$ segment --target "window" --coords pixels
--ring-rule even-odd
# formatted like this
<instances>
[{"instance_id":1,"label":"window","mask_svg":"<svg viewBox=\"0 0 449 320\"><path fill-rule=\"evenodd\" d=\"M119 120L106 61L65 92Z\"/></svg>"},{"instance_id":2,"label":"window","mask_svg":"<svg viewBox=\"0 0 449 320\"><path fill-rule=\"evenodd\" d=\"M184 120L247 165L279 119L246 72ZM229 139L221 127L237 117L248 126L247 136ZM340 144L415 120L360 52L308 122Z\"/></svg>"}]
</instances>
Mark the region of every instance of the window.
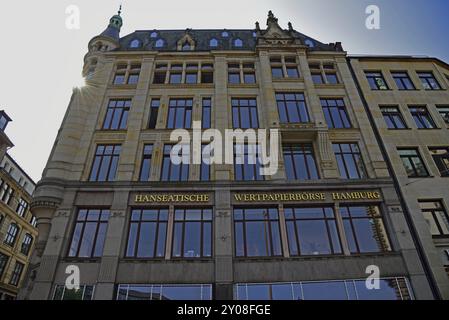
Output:
<instances>
[{"instance_id":1,"label":"window","mask_svg":"<svg viewBox=\"0 0 449 320\"><path fill-rule=\"evenodd\" d=\"M270 59L272 75L273 79L279 79L284 77L283 66L281 57L271 57Z\"/></svg>"},{"instance_id":2,"label":"window","mask_svg":"<svg viewBox=\"0 0 449 320\"><path fill-rule=\"evenodd\" d=\"M24 217L28 209L29 204L22 198L20 198L18 204L17 209L16 207L16 212L20 217Z\"/></svg>"},{"instance_id":3,"label":"window","mask_svg":"<svg viewBox=\"0 0 449 320\"><path fill-rule=\"evenodd\" d=\"M138 83L141 69L141 65L139 64L131 64L130 67L128 74L128 78L127 83L128 84L134 85Z\"/></svg>"},{"instance_id":4,"label":"window","mask_svg":"<svg viewBox=\"0 0 449 320\"><path fill-rule=\"evenodd\" d=\"M324 80L321 72L317 73L319 72L313 72L312 75L312 79L315 85L316 84L324 84Z\"/></svg>"},{"instance_id":5,"label":"window","mask_svg":"<svg viewBox=\"0 0 449 320\"><path fill-rule=\"evenodd\" d=\"M65 285L58 285L55 287L55 291L53 296L53 300L68 300L89 301L93 299L94 287L95 286L84 285L80 285L80 289L79 290L73 289L71 290L67 289Z\"/></svg>"},{"instance_id":6,"label":"window","mask_svg":"<svg viewBox=\"0 0 449 320\"><path fill-rule=\"evenodd\" d=\"M4 220L4 216L0 214L0 227L1 229Z\"/></svg>"},{"instance_id":7,"label":"window","mask_svg":"<svg viewBox=\"0 0 449 320\"><path fill-rule=\"evenodd\" d=\"M106 235L108 223L110 216L110 210L90 209L83 209L78 212L75 226L72 237L71 244L68 256L70 257L85 258L97 258L102 256Z\"/></svg>"},{"instance_id":8,"label":"window","mask_svg":"<svg viewBox=\"0 0 449 320\"><path fill-rule=\"evenodd\" d=\"M408 177L412 178L417 177L428 177L429 173L426 168L419 152L417 149L398 149L398 152L405 168L407 173Z\"/></svg>"},{"instance_id":9,"label":"window","mask_svg":"<svg viewBox=\"0 0 449 320\"><path fill-rule=\"evenodd\" d=\"M377 206L340 206L340 213L342 217L345 232L349 248L351 253L370 253L391 251L389 241L383 222L380 210Z\"/></svg>"},{"instance_id":10,"label":"window","mask_svg":"<svg viewBox=\"0 0 449 320\"><path fill-rule=\"evenodd\" d=\"M210 47L214 47L214 48L218 46L218 42L217 39L213 38L212 40L211 38L209 45Z\"/></svg>"},{"instance_id":11,"label":"window","mask_svg":"<svg viewBox=\"0 0 449 320\"><path fill-rule=\"evenodd\" d=\"M333 208L329 207L311 207L307 208L284 208L285 214L287 232L290 254L292 256L296 256L341 254L342 250L335 217Z\"/></svg>"},{"instance_id":12,"label":"window","mask_svg":"<svg viewBox=\"0 0 449 320\"><path fill-rule=\"evenodd\" d=\"M186 68L185 83L188 84L197 84L198 82L198 64L187 64Z\"/></svg>"},{"instance_id":13,"label":"window","mask_svg":"<svg viewBox=\"0 0 449 320\"><path fill-rule=\"evenodd\" d=\"M210 177L211 173L210 174L211 168L211 158L213 155L213 149L212 151L209 145L202 145L202 158L200 170L200 181L210 181Z\"/></svg>"},{"instance_id":14,"label":"window","mask_svg":"<svg viewBox=\"0 0 449 320\"><path fill-rule=\"evenodd\" d=\"M385 279L379 279L380 288L376 290L371 290L366 287L366 280L349 280L327 281L311 281L292 283L276 283L254 284L250 283L244 284L236 284L234 287L234 298L237 300L254 300L258 301L279 300L292 300L296 301L301 300L412 300L413 298L406 278L395 278Z\"/></svg>"},{"instance_id":15,"label":"window","mask_svg":"<svg viewBox=\"0 0 449 320\"><path fill-rule=\"evenodd\" d=\"M381 111L388 128L389 129L406 129L407 127L400 111L398 107L380 107Z\"/></svg>"},{"instance_id":16,"label":"window","mask_svg":"<svg viewBox=\"0 0 449 320\"><path fill-rule=\"evenodd\" d=\"M209 129L211 128L212 112L212 102L211 98L203 98L202 103L202 128L205 129Z\"/></svg>"},{"instance_id":17,"label":"window","mask_svg":"<svg viewBox=\"0 0 449 320\"><path fill-rule=\"evenodd\" d=\"M148 209L144 210L137 209L132 210L127 245L126 257L131 258L145 258L149 259L154 258L165 258L165 246L167 234L168 218L168 209Z\"/></svg>"},{"instance_id":18,"label":"window","mask_svg":"<svg viewBox=\"0 0 449 320\"><path fill-rule=\"evenodd\" d=\"M9 258L9 257L1 253L0 254L0 279L1 279L6 268Z\"/></svg>"},{"instance_id":19,"label":"window","mask_svg":"<svg viewBox=\"0 0 449 320\"><path fill-rule=\"evenodd\" d=\"M184 163L174 164L171 160L171 155L172 145L164 145L164 149L161 180L165 182L166 181L172 181L170 182L179 181L188 181L189 177L189 165ZM189 153L188 155L183 154L182 157L188 156L190 159L190 151L188 147Z\"/></svg>"},{"instance_id":20,"label":"window","mask_svg":"<svg viewBox=\"0 0 449 320\"><path fill-rule=\"evenodd\" d=\"M414 120L419 130L420 129L435 129L436 125L431 116L427 108L425 107L409 107L409 109Z\"/></svg>"},{"instance_id":21,"label":"window","mask_svg":"<svg viewBox=\"0 0 449 320\"><path fill-rule=\"evenodd\" d=\"M131 99L123 100L114 100L109 101L108 107L103 126L103 130L126 130L127 126L128 117L131 106Z\"/></svg>"},{"instance_id":22,"label":"window","mask_svg":"<svg viewBox=\"0 0 449 320\"><path fill-rule=\"evenodd\" d=\"M289 56L283 57L275 56L270 58L270 61L272 73L272 77L275 79L285 78L284 77L295 79L300 77L298 69L298 64L297 60L295 56Z\"/></svg>"},{"instance_id":23,"label":"window","mask_svg":"<svg viewBox=\"0 0 449 320\"><path fill-rule=\"evenodd\" d=\"M449 237L449 218L447 213L441 201L418 201L425 219L429 226L431 233L433 237Z\"/></svg>"},{"instance_id":24,"label":"window","mask_svg":"<svg viewBox=\"0 0 449 320\"><path fill-rule=\"evenodd\" d=\"M310 120L305 100L304 93L276 93L276 98L279 115L281 123L285 124L292 123L306 123L310 122Z\"/></svg>"},{"instance_id":25,"label":"window","mask_svg":"<svg viewBox=\"0 0 449 320\"><path fill-rule=\"evenodd\" d=\"M326 79L328 84L338 84L339 82L338 78L336 73L330 72L326 72L325 75L326 75Z\"/></svg>"},{"instance_id":26,"label":"window","mask_svg":"<svg viewBox=\"0 0 449 320\"><path fill-rule=\"evenodd\" d=\"M422 85L425 90L441 90L441 87L437 80L435 78L433 73L431 72L417 72L418 75L421 81L421 83Z\"/></svg>"},{"instance_id":27,"label":"window","mask_svg":"<svg viewBox=\"0 0 449 320\"><path fill-rule=\"evenodd\" d=\"M190 51L192 48L191 44L187 41L182 45L182 51Z\"/></svg>"},{"instance_id":28,"label":"window","mask_svg":"<svg viewBox=\"0 0 449 320\"><path fill-rule=\"evenodd\" d=\"M329 128L337 129L342 128L352 128L343 99L321 99L321 103L326 120Z\"/></svg>"},{"instance_id":29,"label":"window","mask_svg":"<svg viewBox=\"0 0 449 320\"><path fill-rule=\"evenodd\" d=\"M240 39L236 39L234 42L234 46L237 47L242 47L243 45L243 41Z\"/></svg>"},{"instance_id":30,"label":"window","mask_svg":"<svg viewBox=\"0 0 449 320\"><path fill-rule=\"evenodd\" d=\"M367 79L372 90L387 90L389 89L383 76L381 72L365 72Z\"/></svg>"},{"instance_id":31,"label":"window","mask_svg":"<svg viewBox=\"0 0 449 320\"><path fill-rule=\"evenodd\" d=\"M313 83L318 85L323 84L329 84L334 85L339 83L339 81L335 64L332 62L323 62L325 63L317 62L312 62L308 64L311 71L312 79Z\"/></svg>"},{"instance_id":32,"label":"window","mask_svg":"<svg viewBox=\"0 0 449 320\"><path fill-rule=\"evenodd\" d=\"M287 77L290 78L298 78L300 77L298 69L298 64L295 56L291 57L286 57L284 58L286 69Z\"/></svg>"},{"instance_id":33,"label":"window","mask_svg":"<svg viewBox=\"0 0 449 320\"><path fill-rule=\"evenodd\" d=\"M282 256L282 248L280 234L279 217L277 208L241 208L239 209L234 209L233 216L234 214L235 250L236 257L263 257Z\"/></svg>"},{"instance_id":34,"label":"window","mask_svg":"<svg viewBox=\"0 0 449 320\"><path fill-rule=\"evenodd\" d=\"M158 33L157 32L153 32L150 34L150 38L157 38L158 37Z\"/></svg>"},{"instance_id":35,"label":"window","mask_svg":"<svg viewBox=\"0 0 449 320\"><path fill-rule=\"evenodd\" d=\"M231 84L239 84L241 83L240 72L240 64L236 63L231 63L229 64L228 65L228 82Z\"/></svg>"},{"instance_id":36,"label":"window","mask_svg":"<svg viewBox=\"0 0 449 320\"><path fill-rule=\"evenodd\" d=\"M27 233L24 238L21 247L21 253L25 255L26 256L28 256L30 252L33 241L33 237L29 234Z\"/></svg>"},{"instance_id":37,"label":"window","mask_svg":"<svg viewBox=\"0 0 449 320\"><path fill-rule=\"evenodd\" d=\"M333 143L333 149L336 156L338 166L341 178L346 179L359 179L366 178L366 172L359 147L356 143Z\"/></svg>"},{"instance_id":38,"label":"window","mask_svg":"<svg viewBox=\"0 0 449 320\"><path fill-rule=\"evenodd\" d=\"M121 145L98 145L96 150L92 168L90 176L90 181L104 182L109 181L114 181L116 176L121 148Z\"/></svg>"},{"instance_id":39,"label":"window","mask_svg":"<svg viewBox=\"0 0 449 320\"><path fill-rule=\"evenodd\" d=\"M169 84L181 84L182 82L183 65L181 64L172 64L170 70Z\"/></svg>"},{"instance_id":40,"label":"window","mask_svg":"<svg viewBox=\"0 0 449 320\"><path fill-rule=\"evenodd\" d=\"M437 107L438 111L442 117L446 124L449 124L449 106L440 106L442 107Z\"/></svg>"},{"instance_id":41,"label":"window","mask_svg":"<svg viewBox=\"0 0 449 320\"><path fill-rule=\"evenodd\" d=\"M158 39L155 44L156 49L157 48L161 48L163 47L165 43L163 39Z\"/></svg>"},{"instance_id":42,"label":"window","mask_svg":"<svg viewBox=\"0 0 449 320\"><path fill-rule=\"evenodd\" d=\"M5 237L4 243L9 246L14 247L16 240L20 230L16 223L11 223L8 228L7 233Z\"/></svg>"},{"instance_id":43,"label":"window","mask_svg":"<svg viewBox=\"0 0 449 320\"><path fill-rule=\"evenodd\" d=\"M313 146L310 144L294 144L283 146L283 151L286 174L288 180L314 180L319 179L319 177L313 150Z\"/></svg>"},{"instance_id":44,"label":"window","mask_svg":"<svg viewBox=\"0 0 449 320\"><path fill-rule=\"evenodd\" d=\"M184 99L180 98L178 99L170 99L169 103L169 107L167 127L169 129L190 129L192 122L192 115L193 99Z\"/></svg>"},{"instance_id":45,"label":"window","mask_svg":"<svg viewBox=\"0 0 449 320\"><path fill-rule=\"evenodd\" d=\"M212 255L212 209L176 209L175 214L172 257L175 258L210 258Z\"/></svg>"},{"instance_id":46,"label":"window","mask_svg":"<svg viewBox=\"0 0 449 320\"><path fill-rule=\"evenodd\" d=\"M139 79L141 68L141 64L137 63L132 63L128 64L118 64L117 67L113 82L114 85L122 85L126 83L126 84L135 85L137 84Z\"/></svg>"},{"instance_id":47,"label":"window","mask_svg":"<svg viewBox=\"0 0 449 320\"><path fill-rule=\"evenodd\" d=\"M221 35L222 35L223 38L225 38L229 37L229 33L227 31L223 31Z\"/></svg>"},{"instance_id":48,"label":"window","mask_svg":"<svg viewBox=\"0 0 449 320\"><path fill-rule=\"evenodd\" d=\"M167 64L157 64L155 70L154 78L153 80L153 84L165 84L167 75L167 69L168 71Z\"/></svg>"},{"instance_id":49,"label":"window","mask_svg":"<svg viewBox=\"0 0 449 320\"><path fill-rule=\"evenodd\" d=\"M399 90L415 90L415 87L409 76L407 72L391 72L392 76Z\"/></svg>"},{"instance_id":50,"label":"window","mask_svg":"<svg viewBox=\"0 0 449 320\"><path fill-rule=\"evenodd\" d=\"M243 70L243 82L246 84L255 84L256 82L255 67L254 63L250 63L252 62L248 63L244 63L242 64Z\"/></svg>"},{"instance_id":51,"label":"window","mask_svg":"<svg viewBox=\"0 0 449 320\"><path fill-rule=\"evenodd\" d=\"M133 39L135 40L132 40L130 44L130 48L139 48L141 44L141 42L137 39Z\"/></svg>"},{"instance_id":52,"label":"window","mask_svg":"<svg viewBox=\"0 0 449 320\"><path fill-rule=\"evenodd\" d=\"M152 285L129 285L119 284L117 292L117 300L212 300L212 285L200 284L202 285L175 285L177 284L165 285L158 284Z\"/></svg>"},{"instance_id":53,"label":"window","mask_svg":"<svg viewBox=\"0 0 449 320\"><path fill-rule=\"evenodd\" d=\"M201 83L206 84L210 84L214 82L214 77L213 64L207 63L203 63L201 66Z\"/></svg>"},{"instance_id":54,"label":"window","mask_svg":"<svg viewBox=\"0 0 449 320\"><path fill-rule=\"evenodd\" d=\"M160 99L152 99L150 109L149 123L148 128L151 129L156 129L158 117L158 114L160 106Z\"/></svg>"},{"instance_id":55,"label":"window","mask_svg":"<svg viewBox=\"0 0 449 320\"><path fill-rule=\"evenodd\" d=\"M239 181L260 181L264 180L264 176L261 173L261 167L260 163L258 146L254 144L234 144L234 180Z\"/></svg>"},{"instance_id":56,"label":"window","mask_svg":"<svg viewBox=\"0 0 449 320\"><path fill-rule=\"evenodd\" d=\"M127 68L127 64L119 64L120 65L117 65L116 75L115 73L113 84L116 85L120 85L125 83Z\"/></svg>"},{"instance_id":57,"label":"window","mask_svg":"<svg viewBox=\"0 0 449 320\"><path fill-rule=\"evenodd\" d=\"M449 177L449 147L444 147L446 148L429 148L429 150L437 167L438 167L441 177Z\"/></svg>"},{"instance_id":58,"label":"window","mask_svg":"<svg viewBox=\"0 0 449 320\"><path fill-rule=\"evenodd\" d=\"M18 286L24 269L24 264L20 263L21 262L16 262L13 272L10 279L9 284L13 286Z\"/></svg>"},{"instance_id":59,"label":"window","mask_svg":"<svg viewBox=\"0 0 449 320\"><path fill-rule=\"evenodd\" d=\"M0 197L1 201L8 205L9 205L11 201L13 198L14 191L9 184L1 180L0 195Z\"/></svg>"},{"instance_id":60,"label":"window","mask_svg":"<svg viewBox=\"0 0 449 320\"><path fill-rule=\"evenodd\" d=\"M33 214L30 220L30 224L34 227L38 226L37 225L37 219Z\"/></svg>"},{"instance_id":61,"label":"window","mask_svg":"<svg viewBox=\"0 0 449 320\"><path fill-rule=\"evenodd\" d=\"M257 104L256 99L252 98L233 98L231 102L232 106L233 121L233 125L234 129L240 128L241 129L250 129L248 128L257 129L259 126L257 110Z\"/></svg>"},{"instance_id":62,"label":"window","mask_svg":"<svg viewBox=\"0 0 449 320\"><path fill-rule=\"evenodd\" d=\"M151 170L152 155L153 151L153 144L149 144L144 146L143 156L141 168L140 177L140 181L145 182L150 180Z\"/></svg>"}]
</instances>

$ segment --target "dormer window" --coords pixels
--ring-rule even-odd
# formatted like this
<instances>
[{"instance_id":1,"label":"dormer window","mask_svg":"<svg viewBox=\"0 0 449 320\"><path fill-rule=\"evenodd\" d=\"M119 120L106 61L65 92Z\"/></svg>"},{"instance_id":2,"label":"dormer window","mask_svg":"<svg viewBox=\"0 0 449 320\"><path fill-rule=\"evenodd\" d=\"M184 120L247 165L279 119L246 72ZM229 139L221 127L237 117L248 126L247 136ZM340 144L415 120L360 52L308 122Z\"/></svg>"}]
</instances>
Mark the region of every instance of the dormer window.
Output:
<instances>
[{"instance_id":1,"label":"dormer window","mask_svg":"<svg viewBox=\"0 0 449 320\"><path fill-rule=\"evenodd\" d=\"M256 38L257 36L257 32L253 32L253 37Z\"/></svg>"},{"instance_id":2,"label":"dormer window","mask_svg":"<svg viewBox=\"0 0 449 320\"><path fill-rule=\"evenodd\" d=\"M234 46L237 47L242 47L243 45L243 41L240 39L236 39L234 42Z\"/></svg>"},{"instance_id":3,"label":"dormer window","mask_svg":"<svg viewBox=\"0 0 449 320\"><path fill-rule=\"evenodd\" d=\"M210 47L216 47L218 46L218 42L217 39L214 38L210 40Z\"/></svg>"},{"instance_id":4,"label":"dormer window","mask_svg":"<svg viewBox=\"0 0 449 320\"><path fill-rule=\"evenodd\" d=\"M157 48L160 48L164 46L164 40L160 39L158 39L155 44L156 49Z\"/></svg>"},{"instance_id":5,"label":"dormer window","mask_svg":"<svg viewBox=\"0 0 449 320\"><path fill-rule=\"evenodd\" d=\"M311 39L307 39L306 41L305 39L305 45L311 48L313 48L315 46L314 43Z\"/></svg>"},{"instance_id":6,"label":"dormer window","mask_svg":"<svg viewBox=\"0 0 449 320\"><path fill-rule=\"evenodd\" d=\"M139 48L141 43L140 42L138 39L133 39L135 40L132 40L130 44L130 48Z\"/></svg>"},{"instance_id":7,"label":"dormer window","mask_svg":"<svg viewBox=\"0 0 449 320\"><path fill-rule=\"evenodd\" d=\"M225 38L229 37L229 33L227 31L223 31L222 33L222 37Z\"/></svg>"},{"instance_id":8,"label":"dormer window","mask_svg":"<svg viewBox=\"0 0 449 320\"><path fill-rule=\"evenodd\" d=\"M183 45L182 47L182 51L189 51L191 50L191 46L189 42L186 41Z\"/></svg>"},{"instance_id":9,"label":"dormer window","mask_svg":"<svg viewBox=\"0 0 449 320\"><path fill-rule=\"evenodd\" d=\"M158 33L156 32L152 32L150 35L151 38L157 38L158 37Z\"/></svg>"}]
</instances>

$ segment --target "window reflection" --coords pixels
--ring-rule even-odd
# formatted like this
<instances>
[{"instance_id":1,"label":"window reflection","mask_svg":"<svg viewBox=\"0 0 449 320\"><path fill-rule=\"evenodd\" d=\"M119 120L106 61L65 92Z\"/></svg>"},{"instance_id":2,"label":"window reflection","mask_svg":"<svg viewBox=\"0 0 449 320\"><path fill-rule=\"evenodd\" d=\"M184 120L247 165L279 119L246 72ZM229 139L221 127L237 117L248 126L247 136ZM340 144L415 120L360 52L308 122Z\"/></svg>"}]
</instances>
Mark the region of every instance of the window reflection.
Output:
<instances>
[{"instance_id":1,"label":"window reflection","mask_svg":"<svg viewBox=\"0 0 449 320\"><path fill-rule=\"evenodd\" d=\"M365 280L320 281L314 282L280 283L250 284L238 284L234 286L234 298L237 300L412 300L413 297L409 289L407 278L391 278L389 279L380 279L380 289L375 289L371 290L366 287Z\"/></svg>"}]
</instances>

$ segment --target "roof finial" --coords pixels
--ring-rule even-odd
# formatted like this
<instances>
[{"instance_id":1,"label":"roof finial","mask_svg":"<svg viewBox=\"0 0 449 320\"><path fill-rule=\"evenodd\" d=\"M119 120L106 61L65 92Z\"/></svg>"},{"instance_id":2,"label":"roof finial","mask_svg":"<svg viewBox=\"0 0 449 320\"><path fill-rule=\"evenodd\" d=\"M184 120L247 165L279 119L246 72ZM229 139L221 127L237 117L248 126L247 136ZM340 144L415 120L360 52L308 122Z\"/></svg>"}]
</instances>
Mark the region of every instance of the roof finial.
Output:
<instances>
[{"instance_id":1,"label":"roof finial","mask_svg":"<svg viewBox=\"0 0 449 320\"><path fill-rule=\"evenodd\" d=\"M278 19L275 16L271 10L268 13L267 25L269 25L273 23L278 23Z\"/></svg>"},{"instance_id":2,"label":"roof finial","mask_svg":"<svg viewBox=\"0 0 449 320\"><path fill-rule=\"evenodd\" d=\"M291 22L288 22L288 27L290 32L294 31L293 27Z\"/></svg>"},{"instance_id":3,"label":"roof finial","mask_svg":"<svg viewBox=\"0 0 449 320\"><path fill-rule=\"evenodd\" d=\"M119 11L118 10L118 15L121 16L122 8L122 4L120 4Z\"/></svg>"},{"instance_id":4,"label":"roof finial","mask_svg":"<svg viewBox=\"0 0 449 320\"><path fill-rule=\"evenodd\" d=\"M257 21L255 25L256 25L256 31L260 31L260 25L258 21Z\"/></svg>"}]
</instances>

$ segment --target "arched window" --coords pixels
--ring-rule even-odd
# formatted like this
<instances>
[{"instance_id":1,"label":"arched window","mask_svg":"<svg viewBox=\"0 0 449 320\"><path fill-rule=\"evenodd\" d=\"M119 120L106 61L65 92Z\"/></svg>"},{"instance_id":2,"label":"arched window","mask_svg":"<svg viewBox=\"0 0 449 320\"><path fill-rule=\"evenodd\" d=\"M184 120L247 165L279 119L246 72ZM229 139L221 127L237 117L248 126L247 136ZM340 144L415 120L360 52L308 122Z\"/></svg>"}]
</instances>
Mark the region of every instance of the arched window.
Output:
<instances>
[{"instance_id":1,"label":"arched window","mask_svg":"<svg viewBox=\"0 0 449 320\"><path fill-rule=\"evenodd\" d=\"M191 50L191 46L189 42L186 41L183 45L182 48L183 51L189 51Z\"/></svg>"},{"instance_id":2,"label":"arched window","mask_svg":"<svg viewBox=\"0 0 449 320\"><path fill-rule=\"evenodd\" d=\"M156 32L152 32L150 35L151 38L157 38L158 37L158 33Z\"/></svg>"},{"instance_id":3,"label":"arched window","mask_svg":"<svg viewBox=\"0 0 449 320\"><path fill-rule=\"evenodd\" d=\"M243 41L240 39L236 39L234 42L234 46L237 47L242 47L243 45Z\"/></svg>"},{"instance_id":4,"label":"arched window","mask_svg":"<svg viewBox=\"0 0 449 320\"><path fill-rule=\"evenodd\" d=\"M229 37L229 33L227 31L223 31L222 33L222 37L225 38Z\"/></svg>"},{"instance_id":5,"label":"arched window","mask_svg":"<svg viewBox=\"0 0 449 320\"><path fill-rule=\"evenodd\" d=\"M13 246L15 242L19 231L19 227L15 223L11 223L6 234L4 242L6 245Z\"/></svg>"},{"instance_id":6,"label":"arched window","mask_svg":"<svg viewBox=\"0 0 449 320\"><path fill-rule=\"evenodd\" d=\"M24 238L22 244L21 249L21 253L27 256L28 256L29 253L33 242L33 237L29 234L27 233Z\"/></svg>"},{"instance_id":7,"label":"arched window","mask_svg":"<svg viewBox=\"0 0 449 320\"><path fill-rule=\"evenodd\" d=\"M157 48L160 48L164 46L164 40L162 39L158 39L155 44L156 49Z\"/></svg>"},{"instance_id":8,"label":"arched window","mask_svg":"<svg viewBox=\"0 0 449 320\"><path fill-rule=\"evenodd\" d=\"M213 38L210 40L210 47L216 47L218 46L218 42L217 39Z\"/></svg>"},{"instance_id":9,"label":"arched window","mask_svg":"<svg viewBox=\"0 0 449 320\"><path fill-rule=\"evenodd\" d=\"M136 48L140 47L140 41L137 39L133 39L135 40L131 41L130 46L130 48Z\"/></svg>"}]
</instances>

